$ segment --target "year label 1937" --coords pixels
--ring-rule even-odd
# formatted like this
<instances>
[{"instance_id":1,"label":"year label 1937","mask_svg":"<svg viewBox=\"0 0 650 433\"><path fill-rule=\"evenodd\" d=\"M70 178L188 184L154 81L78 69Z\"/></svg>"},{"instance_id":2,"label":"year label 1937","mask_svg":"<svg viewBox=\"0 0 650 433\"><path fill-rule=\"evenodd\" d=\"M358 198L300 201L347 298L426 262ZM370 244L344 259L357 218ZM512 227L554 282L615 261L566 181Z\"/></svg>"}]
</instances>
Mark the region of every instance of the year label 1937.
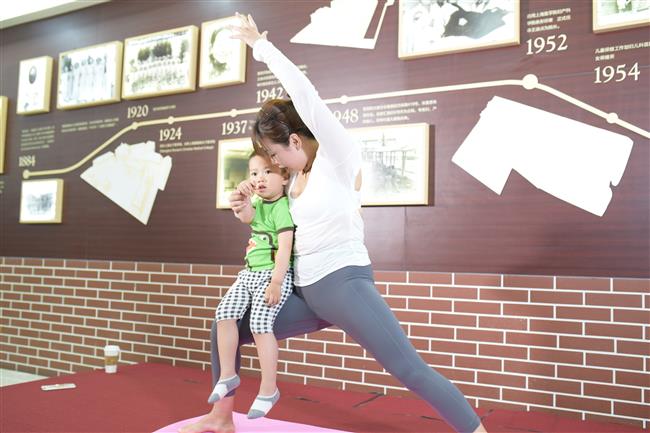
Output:
<instances>
[{"instance_id":1,"label":"year label 1937","mask_svg":"<svg viewBox=\"0 0 650 433\"><path fill-rule=\"evenodd\" d=\"M222 124L222 135L224 136L231 135L246 134L249 121L247 120L242 120L240 121L227 121Z\"/></svg>"}]
</instances>

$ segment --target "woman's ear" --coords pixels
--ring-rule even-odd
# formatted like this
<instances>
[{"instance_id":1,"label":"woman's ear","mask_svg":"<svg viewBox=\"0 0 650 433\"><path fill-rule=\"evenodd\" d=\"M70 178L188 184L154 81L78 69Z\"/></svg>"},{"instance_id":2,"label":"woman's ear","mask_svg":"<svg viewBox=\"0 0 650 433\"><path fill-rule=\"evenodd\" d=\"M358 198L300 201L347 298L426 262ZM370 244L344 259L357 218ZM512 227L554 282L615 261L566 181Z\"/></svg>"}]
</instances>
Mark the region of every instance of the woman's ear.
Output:
<instances>
[{"instance_id":1,"label":"woman's ear","mask_svg":"<svg viewBox=\"0 0 650 433\"><path fill-rule=\"evenodd\" d=\"M292 133L289 137L289 144L295 148L296 150L300 150L302 147L302 141L301 137L297 134L296 133Z\"/></svg>"}]
</instances>

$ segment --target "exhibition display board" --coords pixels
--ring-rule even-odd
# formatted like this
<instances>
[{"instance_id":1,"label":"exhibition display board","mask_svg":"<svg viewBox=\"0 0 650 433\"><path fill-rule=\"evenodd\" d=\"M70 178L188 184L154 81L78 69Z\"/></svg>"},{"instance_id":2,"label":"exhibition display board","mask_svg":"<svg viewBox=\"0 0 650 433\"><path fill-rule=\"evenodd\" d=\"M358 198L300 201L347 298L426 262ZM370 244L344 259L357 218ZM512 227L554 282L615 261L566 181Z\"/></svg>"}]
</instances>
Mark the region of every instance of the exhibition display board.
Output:
<instances>
[{"instance_id":1,"label":"exhibition display board","mask_svg":"<svg viewBox=\"0 0 650 433\"><path fill-rule=\"evenodd\" d=\"M269 39L303 70L337 117L362 145L364 184L362 200L367 244L376 269L589 276L650 277L650 47L648 2L617 2L554 0L514 0L429 2L410 1L303 1L175 2L155 3L118 1L1 31L0 92L2 96L0 158L0 255L193 263L241 264L248 231L226 207L227 195L245 174L250 131L260 105L268 99L288 96L279 82L243 45L228 38L226 25L236 11L253 14L261 30L269 30Z\"/></svg>"}]
</instances>

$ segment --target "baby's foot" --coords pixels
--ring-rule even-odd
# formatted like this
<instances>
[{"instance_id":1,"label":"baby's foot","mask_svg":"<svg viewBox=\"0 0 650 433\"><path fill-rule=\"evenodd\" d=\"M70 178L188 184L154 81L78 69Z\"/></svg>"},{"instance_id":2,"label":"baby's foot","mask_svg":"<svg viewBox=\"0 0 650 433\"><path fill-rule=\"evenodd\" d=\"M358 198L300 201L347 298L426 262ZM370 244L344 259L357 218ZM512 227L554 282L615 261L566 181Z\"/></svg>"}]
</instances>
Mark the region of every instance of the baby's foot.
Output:
<instances>
[{"instance_id":1,"label":"baby's foot","mask_svg":"<svg viewBox=\"0 0 650 433\"><path fill-rule=\"evenodd\" d=\"M226 379L219 380L215 386L207 402L211 404L218 401L223 398L229 393L235 389L240 385L240 379L238 375L236 375Z\"/></svg>"},{"instance_id":2,"label":"baby's foot","mask_svg":"<svg viewBox=\"0 0 650 433\"><path fill-rule=\"evenodd\" d=\"M271 409L276 403L280 399L280 394L277 388L275 392L272 396L266 396L258 395L254 401L247 415L248 419L253 419L262 417L266 416Z\"/></svg>"}]
</instances>

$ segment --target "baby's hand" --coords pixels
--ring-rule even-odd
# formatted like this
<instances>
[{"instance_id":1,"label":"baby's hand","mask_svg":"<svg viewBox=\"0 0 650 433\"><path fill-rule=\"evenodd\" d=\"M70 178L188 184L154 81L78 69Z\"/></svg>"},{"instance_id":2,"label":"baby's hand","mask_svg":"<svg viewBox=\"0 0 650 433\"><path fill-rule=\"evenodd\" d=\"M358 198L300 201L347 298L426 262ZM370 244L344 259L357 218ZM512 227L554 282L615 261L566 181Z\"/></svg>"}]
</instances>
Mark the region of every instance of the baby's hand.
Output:
<instances>
[{"instance_id":1,"label":"baby's hand","mask_svg":"<svg viewBox=\"0 0 650 433\"><path fill-rule=\"evenodd\" d=\"M239 191L243 196L247 197L251 197L255 192L255 187L252 181L248 180L243 180L237 187L237 191Z\"/></svg>"},{"instance_id":2,"label":"baby's hand","mask_svg":"<svg viewBox=\"0 0 650 433\"><path fill-rule=\"evenodd\" d=\"M268 306L273 306L279 304L281 293L281 288L280 284L275 283L271 282L266 288L264 298Z\"/></svg>"},{"instance_id":3,"label":"baby's hand","mask_svg":"<svg viewBox=\"0 0 650 433\"><path fill-rule=\"evenodd\" d=\"M237 190L234 190L229 197L229 203L232 210L237 214L242 210L251 204L250 196L249 198Z\"/></svg>"}]
</instances>

